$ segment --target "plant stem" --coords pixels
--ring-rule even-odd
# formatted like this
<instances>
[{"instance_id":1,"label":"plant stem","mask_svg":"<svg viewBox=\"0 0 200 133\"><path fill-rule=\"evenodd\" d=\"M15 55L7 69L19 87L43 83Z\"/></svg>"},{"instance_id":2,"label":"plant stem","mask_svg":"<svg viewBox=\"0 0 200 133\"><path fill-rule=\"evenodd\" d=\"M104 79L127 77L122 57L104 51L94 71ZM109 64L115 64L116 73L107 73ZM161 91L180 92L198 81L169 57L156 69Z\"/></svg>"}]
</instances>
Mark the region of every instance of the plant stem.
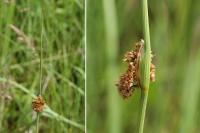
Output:
<instances>
[{"instance_id":1,"label":"plant stem","mask_svg":"<svg viewBox=\"0 0 200 133\"><path fill-rule=\"evenodd\" d=\"M41 36L40 40L41 38L40 47L40 86L39 95L42 95L42 72L43 74L42 69L42 67L43 63L42 65L43 61L42 63L43 53L43 46L42 48L43 40L43 15L41 12Z\"/></svg>"},{"instance_id":2,"label":"plant stem","mask_svg":"<svg viewBox=\"0 0 200 133\"><path fill-rule=\"evenodd\" d=\"M42 96L42 72L43 74L42 70L42 67L43 63L42 65L43 51L42 47L43 41L43 14L42 13L43 9L41 12L41 36L40 40L41 38L40 47L40 81L39 92L39 96ZM36 129L36 133L39 133L39 127L40 115L38 112L37 114Z\"/></svg>"},{"instance_id":3,"label":"plant stem","mask_svg":"<svg viewBox=\"0 0 200 133\"><path fill-rule=\"evenodd\" d=\"M36 129L36 133L39 133L39 121L40 117L38 112L37 114L37 118Z\"/></svg>"},{"instance_id":4,"label":"plant stem","mask_svg":"<svg viewBox=\"0 0 200 133\"><path fill-rule=\"evenodd\" d=\"M41 38L40 51L40 85L39 89L40 87L39 91L39 95L41 95L42 91L42 40ZM41 37L42 39L42 34Z\"/></svg>"},{"instance_id":5,"label":"plant stem","mask_svg":"<svg viewBox=\"0 0 200 133\"><path fill-rule=\"evenodd\" d=\"M143 133L144 124L146 109L147 102L148 100L148 91L144 91L146 92L142 92L142 106L141 117L140 122L139 133Z\"/></svg>"},{"instance_id":6,"label":"plant stem","mask_svg":"<svg viewBox=\"0 0 200 133\"><path fill-rule=\"evenodd\" d=\"M144 37L145 42L144 49L144 54L142 60L141 69L142 67L141 76L142 86L141 90L142 96L142 107L140 123L139 129L139 133L143 133L145 117L147 103L148 99L148 95L150 79L150 72L151 56L151 52L150 37L149 28L148 11L148 5L147 0L142 0L143 19Z\"/></svg>"}]
</instances>

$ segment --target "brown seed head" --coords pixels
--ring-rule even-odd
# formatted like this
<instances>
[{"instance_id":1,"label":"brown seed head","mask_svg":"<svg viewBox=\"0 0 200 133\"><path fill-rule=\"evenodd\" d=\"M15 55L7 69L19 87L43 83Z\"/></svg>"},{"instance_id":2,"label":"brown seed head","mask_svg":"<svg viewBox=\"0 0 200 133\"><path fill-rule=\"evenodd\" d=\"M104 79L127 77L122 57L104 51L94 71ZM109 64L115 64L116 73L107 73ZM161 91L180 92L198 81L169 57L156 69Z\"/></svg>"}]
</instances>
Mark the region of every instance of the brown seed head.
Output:
<instances>
[{"instance_id":1,"label":"brown seed head","mask_svg":"<svg viewBox=\"0 0 200 133\"><path fill-rule=\"evenodd\" d=\"M118 89L123 98L127 98L131 96L134 90L133 87L136 83L133 82L135 69L134 66L129 64L128 68L126 72L126 73L123 74L120 78L120 80L118 84L117 82Z\"/></svg>"},{"instance_id":2,"label":"brown seed head","mask_svg":"<svg viewBox=\"0 0 200 133\"><path fill-rule=\"evenodd\" d=\"M125 73L120 76L120 79L118 83L117 84L119 93L121 94L123 98L127 98L131 96L133 93L135 89L135 88L140 86L139 75L139 63L141 55L141 50L143 46L143 42L141 41L135 44L134 50L131 51L126 53L123 60L124 61L128 63L128 67Z\"/></svg>"},{"instance_id":3,"label":"brown seed head","mask_svg":"<svg viewBox=\"0 0 200 133\"><path fill-rule=\"evenodd\" d=\"M37 98L32 101L32 109L37 112L42 112L44 108L45 103L44 99L40 96L37 97Z\"/></svg>"},{"instance_id":4,"label":"brown seed head","mask_svg":"<svg viewBox=\"0 0 200 133\"><path fill-rule=\"evenodd\" d=\"M123 96L122 97L126 99L126 98L130 97L133 93L136 87L137 88L141 88L140 82L139 69L140 66L139 66L141 58L142 51L144 43L144 42L142 39L139 43L138 41L134 47L134 50L127 52L124 56L124 57L123 61L127 63L128 63L128 67L125 73L120 76L120 79L118 83L117 84L119 93ZM155 81L155 67L151 62L150 75L150 79L151 81ZM152 54L151 57L153 57Z\"/></svg>"}]
</instances>

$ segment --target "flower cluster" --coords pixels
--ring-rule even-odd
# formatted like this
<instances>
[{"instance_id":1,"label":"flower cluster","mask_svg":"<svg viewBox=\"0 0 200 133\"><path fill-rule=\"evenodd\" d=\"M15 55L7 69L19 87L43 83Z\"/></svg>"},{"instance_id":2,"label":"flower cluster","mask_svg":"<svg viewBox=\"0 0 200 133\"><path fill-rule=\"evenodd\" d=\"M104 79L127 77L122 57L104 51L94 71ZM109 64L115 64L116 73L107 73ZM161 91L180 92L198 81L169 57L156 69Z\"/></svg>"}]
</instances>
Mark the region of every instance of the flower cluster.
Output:
<instances>
[{"instance_id":1,"label":"flower cluster","mask_svg":"<svg viewBox=\"0 0 200 133\"><path fill-rule=\"evenodd\" d=\"M32 107L34 111L38 112L42 112L44 108L45 103L44 99L40 96L37 97L37 98L32 101Z\"/></svg>"},{"instance_id":2,"label":"flower cluster","mask_svg":"<svg viewBox=\"0 0 200 133\"><path fill-rule=\"evenodd\" d=\"M125 99L131 96L136 88L141 88L140 81L139 68L142 51L144 45L144 41L142 40L138 42L137 42L134 48L135 49L131 51L126 53L123 60L124 62L128 63L128 68L125 73L120 76L120 79L118 83L117 84L119 92L124 99L125 97ZM150 79L151 81L155 81L155 67L152 63L151 65L150 72Z\"/></svg>"}]
</instances>

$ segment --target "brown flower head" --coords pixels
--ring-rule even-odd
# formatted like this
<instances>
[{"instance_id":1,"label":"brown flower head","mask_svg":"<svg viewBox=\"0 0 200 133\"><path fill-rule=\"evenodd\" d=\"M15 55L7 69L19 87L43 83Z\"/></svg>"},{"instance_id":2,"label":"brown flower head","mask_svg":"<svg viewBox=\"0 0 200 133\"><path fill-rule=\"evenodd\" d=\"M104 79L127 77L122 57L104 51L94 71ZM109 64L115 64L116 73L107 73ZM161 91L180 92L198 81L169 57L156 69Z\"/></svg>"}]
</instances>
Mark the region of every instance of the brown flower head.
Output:
<instances>
[{"instance_id":1,"label":"brown flower head","mask_svg":"<svg viewBox=\"0 0 200 133\"><path fill-rule=\"evenodd\" d=\"M45 103L44 99L40 96L39 96L33 100L32 103L32 109L37 112L42 112L44 108Z\"/></svg>"},{"instance_id":2,"label":"brown flower head","mask_svg":"<svg viewBox=\"0 0 200 133\"><path fill-rule=\"evenodd\" d=\"M139 71L139 67L142 51L144 43L144 40L140 40L142 41L137 42L135 46L134 45L134 50L127 52L124 57L123 61L127 63L128 63L128 67L125 73L120 76L120 79L118 83L117 84L119 93L120 93L122 97L126 99L126 98L130 97L133 93L136 87L137 88L141 88L140 81ZM155 67L152 63L151 65L150 72L150 79L151 81L155 81Z\"/></svg>"}]
</instances>

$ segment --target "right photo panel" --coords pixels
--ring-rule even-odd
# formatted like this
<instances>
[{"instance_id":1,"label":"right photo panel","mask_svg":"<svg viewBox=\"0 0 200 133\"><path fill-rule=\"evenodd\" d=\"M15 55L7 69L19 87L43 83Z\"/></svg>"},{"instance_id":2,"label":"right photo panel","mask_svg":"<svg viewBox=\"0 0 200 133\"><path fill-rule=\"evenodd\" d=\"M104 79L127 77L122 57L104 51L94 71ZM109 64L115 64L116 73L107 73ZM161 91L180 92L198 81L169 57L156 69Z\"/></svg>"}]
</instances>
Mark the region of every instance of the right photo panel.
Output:
<instances>
[{"instance_id":1,"label":"right photo panel","mask_svg":"<svg viewBox=\"0 0 200 133\"><path fill-rule=\"evenodd\" d=\"M200 1L196 0L172 0L155 1L145 0L87 0L86 24L87 56L87 67L86 71L87 75L87 95L86 99L87 119L87 132L90 133L185 133L199 133L200 115L199 109L200 105L200 68L200 15Z\"/></svg>"}]
</instances>

